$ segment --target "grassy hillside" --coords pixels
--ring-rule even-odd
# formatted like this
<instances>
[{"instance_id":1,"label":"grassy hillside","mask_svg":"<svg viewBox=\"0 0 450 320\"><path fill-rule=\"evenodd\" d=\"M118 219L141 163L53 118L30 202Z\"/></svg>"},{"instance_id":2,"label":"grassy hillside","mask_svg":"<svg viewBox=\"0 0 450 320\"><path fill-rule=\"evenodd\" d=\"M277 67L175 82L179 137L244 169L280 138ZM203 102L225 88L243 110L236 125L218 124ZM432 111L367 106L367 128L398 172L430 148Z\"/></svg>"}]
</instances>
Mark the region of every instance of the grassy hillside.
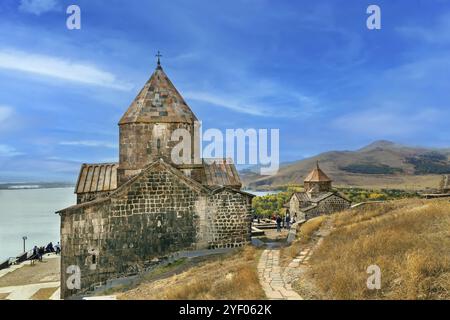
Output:
<instances>
[{"instance_id":1,"label":"grassy hillside","mask_svg":"<svg viewBox=\"0 0 450 320\"><path fill-rule=\"evenodd\" d=\"M315 165L316 161L320 162L321 168L333 179L336 186L348 186L369 188L416 189L437 188L442 174L450 174L450 149L429 149L403 146L386 141L378 141L364 148L354 151L334 151L323 153L317 156L288 164L282 167L275 176L263 176L247 171L240 173L245 186L251 189L272 189L291 184L302 184L303 180Z\"/></svg>"},{"instance_id":2,"label":"grassy hillside","mask_svg":"<svg viewBox=\"0 0 450 320\"><path fill-rule=\"evenodd\" d=\"M424 200L415 199L394 201L379 205L351 210L331 216L332 231L313 254L310 261L310 268L305 276L317 289L313 297L333 299L450 299L450 203L446 200ZM366 284L368 276L366 270L369 265L378 265L381 269L381 290L368 290Z\"/></svg>"},{"instance_id":3,"label":"grassy hillside","mask_svg":"<svg viewBox=\"0 0 450 320\"><path fill-rule=\"evenodd\" d=\"M156 299L169 299L176 300L180 299L197 300L223 300L264 299L265 295L259 283L256 266L259 258L260 251L252 247L246 247L229 254L216 257L210 257L197 265L183 267L183 261L171 267L163 267L145 278L140 285L119 295L119 299L143 300ZM181 272L175 272L177 268Z\"/></svg>"}]
</instances>

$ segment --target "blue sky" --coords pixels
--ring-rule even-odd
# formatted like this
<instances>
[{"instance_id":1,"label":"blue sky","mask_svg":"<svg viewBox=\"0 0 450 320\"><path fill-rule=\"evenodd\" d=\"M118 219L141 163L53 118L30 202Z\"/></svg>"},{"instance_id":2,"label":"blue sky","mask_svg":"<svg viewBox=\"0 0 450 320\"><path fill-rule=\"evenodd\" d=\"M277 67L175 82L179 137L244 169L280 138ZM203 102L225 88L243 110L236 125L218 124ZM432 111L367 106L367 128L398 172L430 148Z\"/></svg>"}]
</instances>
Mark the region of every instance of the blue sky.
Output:
<instances>
[{"instance_id":1,"label":"blue sky","mask_svg":"<svg viewBox=\"0 0 450 320\"><path fill-rule=\"evenodd\" d=\"M366 1L362 0L280 1L248 0L207 1L89 0L1 0L0 9L0 181L75 181L80 163L117 161L118 121L154 69L156 51L161 49L163 68L206 128L280 128L280 161L291 161L329 150L353 150L380 138L406 144L450 148L450 0ZM82 30L67 30L66 25L66 9L72 3L81 7ZM366 8L371 4L380 5L382 15L382 30L368 30Z\"/></svg>"}]
</instances>

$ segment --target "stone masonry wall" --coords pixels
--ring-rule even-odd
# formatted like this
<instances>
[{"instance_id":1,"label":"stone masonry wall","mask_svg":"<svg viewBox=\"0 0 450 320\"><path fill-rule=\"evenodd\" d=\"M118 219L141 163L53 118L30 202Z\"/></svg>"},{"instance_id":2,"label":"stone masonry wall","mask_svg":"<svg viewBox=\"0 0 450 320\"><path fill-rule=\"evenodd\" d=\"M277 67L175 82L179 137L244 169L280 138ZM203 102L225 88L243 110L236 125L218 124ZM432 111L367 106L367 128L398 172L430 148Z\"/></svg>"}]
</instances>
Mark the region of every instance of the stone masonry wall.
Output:
<instances>
[{"instance_id":1,"label":"stone masonry wall","mask_svg":"<svg viewBox=\"0 0 450 320\"><path fill-rule=\"evenodd\" d=\"M193 135L194 125L186 123L133 123L131 124L125 124L120 126L120 148L119 160L118 181L120 185L137 173L147 165L161 158L167 163L172 163L171 154L172 148L180 142L172 141L171 136L176 129L185 129ZM192 144L193 140L191 140L191 159L193 159L194 151Z\"/></svg>"},{"instance_id":2,"label":"stone masonry wall","mask_svg":"<svg viewBox=\"0 0 450 320\"><path fill-rule=\"evenodd\" d=\"M62 248L61 271L61 293L63 298L75 294L78 290L66 290L66 280L69 275L65 273L69 265L79 266L81 273L81 290L88 289L109 279L126 274L139 272L154 258L166 256L179 251L197 249L239 247L251 242L251 198L244 194L226 189L216 193L205 192L205 190L191 185L185 180L161 165L157 165L123 187L109 197L61 212L61 242Z\"/></svg>"},{"instance_id":3,"label":"stone masonry wall","mask_svg":"<svg viewBox=\"0 0 450 320\"><path fill-rule=\"evenodd\" d=\"M304 181L304 188L306 192L311 191L309 190L314 190L317 192L327 192L331 190L332 188L332 186L331 181L311 182Z\"/></svg>"},{"instance_id":4,"label":"stone masonry wall","mask_svg":"<svg viewBox=\"0 0 450 320\"><path fill-rule=\"evenodd\" d=\"M296 218L297 221L305 219L305 214L301 211L300 206L300 204L298 199L295 195L291 197L289 204L289 210L291 217L294 217L296 214L297 220Z\"/></svg>"},{"instance_id":5,"label":"stone masonry wall","mask_svg":"<svg viewBox=\"0 0 450 320\"><path fill-rule=\"evenodd\" d=\"M66 268L70 265L80 266L82 278L82 289L88 288L94 284L104 281L119 274L136 272L142 269L145 263L156 257L160 257L181 250L188 250L196 247L197 237L197 217L195 205L201 195L175 176L167 172L157 170L145 174L137 180L121 195L114 195L111 199L80 208L73 212L64 212L61 217L61 232L62 258L61 270L62 280L62 296L65 297L76 292L65 290ZM94 260L96 264L92 266Z\"/></svg>"},{"instance_id":6,"label":"stone masonry wall","mask_svg":"<svg viewBox=\"0 0 450 320\"><path fill-rule=\"evenodd\" d=\"M306 212L306 219L310 219L317 216L325 214L329 214L347 209L350 207L350 202L342 198L335 195L333 195L321 201L320 201L316 207Z\"/></svg>"},{"instance_id":7,"label":"stone masonry wall","mask_svg":"<svg viewBox=\"0 0 450 320\"><path fill-rule=\"evenodd\" d=\"M207 227L208 247L212 249L217 248L230 248L243 246L251 242L251 222L252 218L251 211L251 198L243 194L225 189L222 191L212 195L208 198L208 204Z\"/></svg>"}]
</instances>

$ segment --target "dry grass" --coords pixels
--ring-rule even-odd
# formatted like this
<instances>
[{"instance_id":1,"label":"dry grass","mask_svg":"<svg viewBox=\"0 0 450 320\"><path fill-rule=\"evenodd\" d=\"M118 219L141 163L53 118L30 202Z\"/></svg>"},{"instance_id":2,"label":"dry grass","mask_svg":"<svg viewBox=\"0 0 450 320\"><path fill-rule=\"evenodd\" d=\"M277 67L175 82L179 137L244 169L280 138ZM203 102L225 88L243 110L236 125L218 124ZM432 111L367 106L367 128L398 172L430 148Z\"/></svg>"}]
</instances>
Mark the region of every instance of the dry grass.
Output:
<instances>
[{"instance_id":1,"label":"dry grass","mask_svg":"<svg viewBox=\"0 0 450 320\"><path fill-rule=\"evenodd\" d=\"M297 235L297 239L289 246L281 248L280 257L281 257L280 262L282 266L286 266L292 259L298 256L303 246L311 241L313 236L315 232L319 230L328 217L325 216L320 216L309 220L298 227Z\"/></svg>"},{"instance_id":2,"label":"dry grass","mask_svg":"<svg viewBox=\"0 0 450 320\"><path fill-rule=\"evenodd\" d=\"M320 216L309 220L300 226L299 230L299 234L298 236L301 241L308 242L311 238L314 233L315 232L319 230L325 220L326 220L327 216Z\"/></svg>"},{"instance_id":3,"label":"dry grass","mask_svg":"<svg viewBox=\"0 0 450 320\"><path fill-rule=\"evenodd\" d=\"M450 299L450 205L448 200L414 200L393 201L373 207L347 211L332 216L334 229L324 240L322 244L314 253L311 259L311 268L308 274L320 291L322 298L341 299ZM382 272L380 290L368 290L366 284L368 276L366 272L367 266L377 264Z\"/></svg>"},{"instance_id":4,"label":"dry grass","mask_svg":"<svg viewBox=\"0 0 450 320\"><path fill-rule=\"evenodd\" d=\"M265 299L264 292L260 286L256 269L256 266L260 255L260 251L252 247L247 247L233 253L218 257L211 258L197 266L191 268L183 273L151 282L141 284L136 288L119 295L119 299L159 300L160 299L178 300L181 299L198 300L202 299L213 300L219 299L228 300L257 299Z\"/></svg>"}]
</instances>

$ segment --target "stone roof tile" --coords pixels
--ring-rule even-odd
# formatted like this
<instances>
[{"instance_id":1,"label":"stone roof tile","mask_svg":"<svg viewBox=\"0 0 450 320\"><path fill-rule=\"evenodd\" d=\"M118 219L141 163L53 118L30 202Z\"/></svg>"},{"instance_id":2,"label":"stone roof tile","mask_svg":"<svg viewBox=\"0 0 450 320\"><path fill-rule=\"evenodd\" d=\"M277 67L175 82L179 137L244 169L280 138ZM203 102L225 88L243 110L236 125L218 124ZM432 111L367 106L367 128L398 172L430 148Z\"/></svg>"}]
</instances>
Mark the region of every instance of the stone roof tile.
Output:
<instances>
[{"instance_id":1,"label":"stone roof tile","mask_svg":"<svg viewBox=\"0 0 450 320\"><path fill-rule=\"evenodd\" d=\"M304 182L328 182L332 181L320 168L318 162L317 162L316 166L308 175L305 179Z\"/></svg>"},{"instance_id":2,"label":"stone roof tile","mask_svg":"<svg viewBox=\"0 0 450 320\"><path fill-rule=\"evenodd\" d=\"M160 66L158 66L150 78L133 101L121 119L119 125L131 123L192 123L198 120L185 101Z\"/></svg>"}]
</instances>

